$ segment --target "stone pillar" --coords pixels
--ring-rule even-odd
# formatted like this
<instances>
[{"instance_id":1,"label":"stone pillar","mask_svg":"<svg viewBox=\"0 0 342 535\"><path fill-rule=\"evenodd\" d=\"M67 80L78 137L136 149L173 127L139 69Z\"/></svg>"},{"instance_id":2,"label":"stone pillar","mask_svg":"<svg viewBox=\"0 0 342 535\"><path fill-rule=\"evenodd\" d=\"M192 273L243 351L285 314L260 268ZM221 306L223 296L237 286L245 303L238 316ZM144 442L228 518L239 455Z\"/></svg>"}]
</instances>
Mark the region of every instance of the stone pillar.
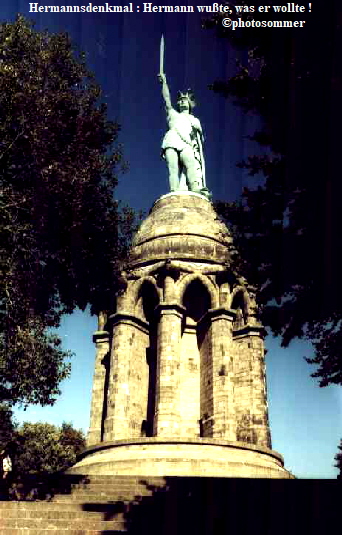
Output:
<instances>
[{"instance_id":1,"label":"stone pillar","mask_svg":"<svg viewBox=\"0 0 342 535\"><path fill-rule=\"evenodd\" d=\"M138 327L144 328L148 334L147 325L142 320L130 315L117 313L110 317L113 327L113 334L110 361L110 375L108 393L107 415L104 428L105 432L103 441L120 440L118 439L130 438L135 435L131 425L131 393L133 385L130 378L131 358L134 358L134 349L135 339L138 335L139 331Z\"/></svg>"},{"instance_id":2,"label":"stone pillar","mask_svg":"<svg viewBox=\"0 0 342 535\"><path fill-rule=\"evenodd\" d=\"M96 331L93 336L93 341L96 346L95 369L94 373L91 404L90 425L87 437L87 446L93 445L102 441L103 421L103 412L105 403L106 373L106 364L105 360L109 351L109 333L106 331Z\"/></svg>"},{"instance_id":3,"label":"stone pillar","mask_svg":"<svg viewBox=\"0 0 342 535\"><path fill-rule=\"evenodd\" d=\"M159 317L157 339L157 374L156 397L156 409L154 423L154 435L159 437L164 436L166 437L179 436L180 420L180 379L179 375L180 365L180 346L182 322L185 308L175 303L171 304L162 303L156 308L156 312Z\"/></svg>"},{"instance_id":4,"label":"stone pillar","mask_svg":"<svg viewBox=\"0 0 342 535\"><path fill-rule=\"evenodd\" d=\"M252 427L257 438L257 444L271 449L271 439L269 425L266 382L266 376L264 354L264 346L263 335L264 329L259 327L250 327L250 334L251 368L251 373L253 396L251 407L252 419Z\"/></svg>"},{"instance_id":5,"label":"stone pillar","mask_svg":"<svg viewBox=\"0 0 342 535\"><path fill-rule=\"evenodd\" d=\"M236 347L235 376L235 405L237 413L237 440L259 445L267 447L271 447L266 394L265 369L264 356L263 327L248 325L247 326L235 332L234 341Z\"/></svg>"},{"instance_id":6,"label":"stone pillar","mask_svg":"<svg viewBox=\"0 0 342 535\"><path fill-rule=\"evenodd\" d=\"M200 354L198 345L197 326L195 321L188 317L182 328L182 334L180 348L180 401L181 421L180 436L185 437L194 438L200 436L200 427L199 423L201 415L200 410Z\"/></svg>"},{"instance_id":7,"label":"stone pillar","mask_svg":"<svg viewBox=\"0 0 342 535\"><path fill-rule=\"evenodd\" d=\"M209 310L201 322L206 322L210 329L210 337L211 341L210 346L212 365L212 376L210 379L212 383L213 409L212 437L217 438L223 438L227 440L236 440L235 410L234 401L234 381L233 358L232 325L234 318L234 313L228 309L222 308Z\"/></svg>"}]
</instances>

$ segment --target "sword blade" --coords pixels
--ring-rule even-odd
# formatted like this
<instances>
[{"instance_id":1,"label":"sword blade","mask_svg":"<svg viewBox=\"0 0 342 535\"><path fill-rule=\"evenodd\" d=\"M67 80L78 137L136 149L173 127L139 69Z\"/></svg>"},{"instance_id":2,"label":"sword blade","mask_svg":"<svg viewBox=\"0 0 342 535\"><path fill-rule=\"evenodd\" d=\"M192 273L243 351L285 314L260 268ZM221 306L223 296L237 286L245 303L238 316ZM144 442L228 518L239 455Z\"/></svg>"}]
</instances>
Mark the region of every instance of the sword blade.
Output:
<instances>
[{"instance_id":1,"label":"sword blade","mask_svg":"<svg viewBox=\"0 0 342 535\"><path fill-rule=\"evenodd\" d=\"M164 50L165 48L164 37L162 33L160 44L160 63L159 74L164 74Z\"/></svg>"}]
</instances>

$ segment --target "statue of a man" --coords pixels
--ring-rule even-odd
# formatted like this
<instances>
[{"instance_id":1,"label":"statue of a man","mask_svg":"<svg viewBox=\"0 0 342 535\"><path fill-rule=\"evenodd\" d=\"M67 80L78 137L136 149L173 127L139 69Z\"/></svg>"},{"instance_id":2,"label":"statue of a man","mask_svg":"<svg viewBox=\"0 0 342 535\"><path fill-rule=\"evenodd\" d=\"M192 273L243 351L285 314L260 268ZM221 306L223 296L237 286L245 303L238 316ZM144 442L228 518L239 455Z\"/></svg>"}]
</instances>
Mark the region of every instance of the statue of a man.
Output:
<instances>
[{"instance_id":1,"label":"statue of a man","mask_svg":"<svg viewBox=\"0 0 342 535\"><path fill-rule=\"evenodd\" d=\"M185 189L182 185L184 179L189 190L209 197L209 192L206 187L205 182L204 160L203 155L203 134L201 124L198 118L194 117L192 113L195 103L193 94L191 90L184 92L179 92L177 101L178 107L178 111L172 107L170 94L166 79L166 75L163 73L158 75L158 79L162 85L162 94L165 104L167 117L167 121L169 129L165 135L162 144L162 155L168 164L170 189L171 192Z\"/></svg>"}]
</instances>

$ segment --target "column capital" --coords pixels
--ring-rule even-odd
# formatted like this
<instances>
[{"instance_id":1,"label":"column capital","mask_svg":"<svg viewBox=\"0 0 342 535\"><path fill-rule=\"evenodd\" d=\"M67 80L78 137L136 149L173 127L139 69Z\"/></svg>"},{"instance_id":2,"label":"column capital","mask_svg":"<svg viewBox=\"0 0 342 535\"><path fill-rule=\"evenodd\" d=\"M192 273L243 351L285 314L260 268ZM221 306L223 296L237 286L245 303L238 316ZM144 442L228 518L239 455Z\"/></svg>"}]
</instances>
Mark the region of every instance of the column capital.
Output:
<instances>
[{"instance_id":1,"label":"column capital","mask_svg":"<svg viewBox=\"0 0 342 535\"><path fill-rule=\"evenodd\" d=\"M262 326L252 325L248 325L248 324L243 327L239 329L233 331L233 334L234 338L240 337L251 336L257 336L264 339L267 334L267 333L266 329Z\"/></svg>"},{"instance_id":2,"label":"column capital","mask_svg":"<svg viewBox=\"0 0 342 535\"><path fill-rule=\"evenodd\" d=\"M131 314L125 313L116 313L109 316L109 321L112 328L113 328L119 324L124 324L133 325L143 332L148 333L149 331L149 323L146 321Z\"/></svg>"},{"instance_id":3,"label":"column capital","mask_svg":"<svg viewBox=\"0 0 342 535\"><path fill-rule=\"evenodd\" d=\"M161 302L155 309L156 316L157 315L164 315L168 313L174 314L180 317L183 317L186 311L186 308L178 303L175 302L171 303Z\"/></svg>"},{"instance_id":4,"label":"column capital","mask_svg":"<svg viewBox=\"0 0 342 535\"><path fill-rule=\"evenodd\" d=\"M109 331L99 330L93 333L93 343L98 344L96 343L108 342L109 340Z\"/></svg>"},{"instance_id":5,"label":"column capital","mask_svg":"<svg viewBox=\"0 0 342 535\"><path fill-rule=\"evenodd\" d=\"M222 319L226 320L232 324L235 319L236 315L234 311L223 307L218 307L220 308L213 309L209 309L202 317L199 321L198 324L208 322L212 323L214 321Z\"/></svg>"}]
</instances>

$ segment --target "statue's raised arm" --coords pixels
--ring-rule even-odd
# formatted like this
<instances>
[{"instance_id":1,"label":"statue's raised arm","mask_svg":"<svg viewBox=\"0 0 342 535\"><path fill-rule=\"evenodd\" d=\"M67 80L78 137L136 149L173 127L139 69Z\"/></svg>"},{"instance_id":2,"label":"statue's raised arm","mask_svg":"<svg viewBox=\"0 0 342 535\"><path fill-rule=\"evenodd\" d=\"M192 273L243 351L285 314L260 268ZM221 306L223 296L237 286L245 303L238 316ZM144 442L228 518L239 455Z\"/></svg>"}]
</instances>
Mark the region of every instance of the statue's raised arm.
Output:
<instances>
[{"instance_id":1,"label":"statue's raised arm","mask_svg":"<svg viewBox=\"0 0 342 535\"><path fill-rule=\"evenodd\" d=\"M163 72L158 75L158 78L162 86L162 94L165 104L166 109L168 110L172 107L170 93L168 85L167 86L166 76Z\"/></svg>"},{"instance_id":2,"label":"statue's raised arm","mask_svg":"<svg viewBox=\"0 0 342 535\"><path fill-rule=\"evenodd\" d=\"M178 93L177 104L178 110L173 108L169 89L163 68L164 41L162 37L161 45L160 60L160 71L158 78L162 87L162 94L165 104L166 114L168 129L163 139L162 146L162 157L165 159L168 166L170 188L171 192L187 189L205 196L209 198L210 195L205 183L205 167L203 151L203 134L200 121L192 113L195 103L193 92L190 90Z\"/></svg>"}]
</instances>

